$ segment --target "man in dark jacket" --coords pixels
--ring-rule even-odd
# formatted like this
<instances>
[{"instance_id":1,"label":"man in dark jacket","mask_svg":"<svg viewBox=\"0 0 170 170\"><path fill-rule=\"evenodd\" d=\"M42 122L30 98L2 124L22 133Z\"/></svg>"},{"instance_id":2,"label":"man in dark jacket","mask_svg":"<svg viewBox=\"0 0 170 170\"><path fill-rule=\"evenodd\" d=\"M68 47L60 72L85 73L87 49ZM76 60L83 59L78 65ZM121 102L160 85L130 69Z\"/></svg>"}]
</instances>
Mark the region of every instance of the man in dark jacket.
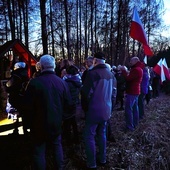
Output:
<instances>
[{"instance_id":1,"label":"man in dark jacket","mask_svg":"<svg viewBox=\"0 0 170 170\"><path fill-rule=\"evenodd\" d=\"M82 83L84 83L87 73L87 72L93 68L93 57L92 56L88 56L85 60L85 64L86 70L83 72L82 77Z\"/></svg>"},{"instance_id":2,"label":"man in dark jacket","mask_svg":"<svg viewBox=\"0 0 170 170\"><path fill-rule=\"evenodd\" d=\"M71 98L68 86L67 86L66 82L57 76L54 71L55 67L55 58L49 55L45 55L40 58L41 74L37 77L31 79L27 87L25 95L25 100L24 104L25 108L30 109L31 119L31 133L33 140L33 144L34 153L33 151L34 168L40 170L45 170L46 168L45 154L46 142L49 141L52 143L54 153L55 167L57 169L63 169L63 152L61 142L61 132L62 120L64 109L69 107L71 104Z\"/></svg>"},{"instance_id":3,"label":"man in dark jacket","mask_svg":"<svg viewBox=\"0 0 170 170\"><path fill-rule=\"evenodd\" d=\"M85 149L87 157L87 168L94 169L96 169L96 156L95 135L97 135L97 140L99 148L99 160L98 160L100 165L105 165L106 163L106 130L107 122L111 116L112 110L112 103L113 95L115 90L114 85L114 77L113 73L109 70L105 64L105 56L103 53L99 52L94 55L94 59L93 61L94 67L90 70L87 73L87 75L84 83L82 89L83 100L85 100L86 106L84 108L86 112L86 116L84 134L85 145Z\"/></svg>"}]
</instances>

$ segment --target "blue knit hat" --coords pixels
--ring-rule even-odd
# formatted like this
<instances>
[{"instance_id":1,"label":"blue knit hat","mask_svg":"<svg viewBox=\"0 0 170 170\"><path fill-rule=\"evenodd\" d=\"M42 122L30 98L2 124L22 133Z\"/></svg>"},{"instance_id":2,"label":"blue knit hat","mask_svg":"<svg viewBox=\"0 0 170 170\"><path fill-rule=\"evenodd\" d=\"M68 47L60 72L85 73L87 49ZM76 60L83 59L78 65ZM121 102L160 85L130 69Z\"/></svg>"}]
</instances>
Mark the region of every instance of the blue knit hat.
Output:
<instances>
[{"instance_id":1,"label":"blue knit hat","mask_svg":"<svg viewBox=\"0 0 170 170\"><path fill-rule=\"evenodd\" d=\"M24 62L17 62L16 64L15 62L14 69L15 70L19 68L25 68L26 67L26 63Z\"/></svg>"}]
</instances>

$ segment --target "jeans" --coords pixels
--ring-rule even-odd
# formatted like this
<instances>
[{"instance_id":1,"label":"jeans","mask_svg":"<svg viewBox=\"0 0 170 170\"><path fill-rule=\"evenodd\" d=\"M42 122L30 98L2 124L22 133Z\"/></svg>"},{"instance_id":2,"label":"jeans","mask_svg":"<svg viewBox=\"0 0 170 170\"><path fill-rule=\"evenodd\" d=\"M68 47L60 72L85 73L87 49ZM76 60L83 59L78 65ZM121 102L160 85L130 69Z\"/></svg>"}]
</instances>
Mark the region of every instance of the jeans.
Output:
<instances>
[{"instance_id":1,"label":"jeans","mask_svg":"<svg viewBox=\"0 0 170 170\"><path fill-rule=\"evenodd\" d=\"M33 157L34 169L37 170L45 170L46 168L46 162L45 158L46 148L46 142L44 141L45 142L38 143L34 143L33 150ZM62 170L63 168L63 151L61 143L61 135L58 136L53 139L50 139L51 145L52 143L52 147L54 154L54 163L55 169Z\"/></svg>"},{"instance_id":2,"label":"jeans","mask_svg":"<svg viewBox=\"0 0 170 170\"><path fill-rule=\"evenodd\" d=\"M138 96L140 95L131 95L127 94L126 96L125 109L125 116L126 124L126 128L132 131L133 131L138 124L139 122L139 116L138 101Z\"/></svg>"},{"instance_id":3,"label":"jeans","mask_svg":"<svg viewBox=\"0 0 170 170\"><path fill-rule=\"evenodd\" d=\"M107 121L101 121L103 122L95 123L90 123L86 122L84 131L85 149L86 154L87 158L87 167L90 168L96 168L96 146L95 144L97 142L99 149L99 160L101 163L105 163L106 161L106 131ZM96 142L95 141L95 136L96 138Z\"/></svg>"}]
</instances>

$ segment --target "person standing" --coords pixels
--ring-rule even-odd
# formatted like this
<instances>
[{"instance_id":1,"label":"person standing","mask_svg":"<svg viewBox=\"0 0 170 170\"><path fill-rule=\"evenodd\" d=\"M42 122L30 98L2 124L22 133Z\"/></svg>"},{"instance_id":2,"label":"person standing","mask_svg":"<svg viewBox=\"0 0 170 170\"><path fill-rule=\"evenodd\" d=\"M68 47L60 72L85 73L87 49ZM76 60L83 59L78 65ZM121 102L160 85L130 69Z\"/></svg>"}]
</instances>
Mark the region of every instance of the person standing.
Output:
<instances>
[{"instance_id":1,"label":"person standing","mask_svg":"<svg viewBox=\"0 0 170 170\"><path fill-rule=\"evenodd\" d=\"M54 151L54 163L55 169L63 169L63 153L61 141L62 119L64 113L66 108L70 109L69 108L72 104L71 96L69 90L68 86L66 82L56 75L55 71L55 61L54 57L48 55L44 55L40 58L40 62L41 74L37 77L31 79L28 85L24 96L24 100L23 107L30 111L31 123L30 131L31 133L33 144L33 165L36 170L46 170L46 162L45 158L46 146L47 142L51 142L53 153Z\"/></svg>"},{"instance_id":2,"label":"person standing","mask_svg":"<svg viewBox=\"0 0 170 170\"><path fill-rule=\"evenodd\" d=\"M82 86L84 84L88 71L92 69L93 67L93 57L92 56L88 56L85 60L85 65L86 69L83 73L81 77L82 81ZM86 106L85 99L82 98L85 97L81 94L81 103L82 108L84 111L86 117ZM80 93L83 93L81 91L80 91ZM84 120L84 117L83 118Z\"/></svg>"},{"instance_id":3,"label":"person standing","mask_svg":"<svg viewBox=\"0 0 170 170\"><path fill-rule=\"evenodd\" d=\"M92 56L88 56L85 60L85 64L86 70L83 72L82 77L82 83L84 83L87 73L87 72L93 68L93 57Z\"/></svg>"},{"instance_id":4,"label":"person standing","mask_svg":"<svg viewBox=\"0 0 170 170\"><path fill-rule=\"evenodd\" d=\"M64 115L66 116L63 122L63 137L66 141L67 146L71 146L73 144L77 145L78 143L79 145L79 135L76 118L76 113L77 105L79 101L79 99L80 89L82 85L82 81L80 75L79 76L79 71L77 67L73 65L70 65L66 70L67 73L63 78L67 83L68 84L73 103L72 108L72 109L67 111L69 112Z\"/></svg>"},{"instance_id":5,"label":"person standing","mask_svg":"<svg viewBox=\"0 0 170 170\"><path fill-rule=\"evenodd\" d=\"M23 97L22 97L24 90L25 87L29 80L28 73L25 62L18 62L14 64L14 66L13 71L12 71L10 79L7 81L6 86L6 90L9 95L9 102L12 106L14 108L19 112L19 116L22 117L22 122L24 135L26 136L28 135L28 131L27 130L29 127L29 122L27 122L26 117L24 114L22 109L21 108L21 102ZM15 123L15 127L13 133L14 135L18 135L19 134L18 130L19 124L19 118L18 115Z\"/></svg>"},{"instance_id":6,"label":"person standing","mask_svg":"<svg viewBox=\"0 0 170 170\"><path fill-rule=\"evenodd\" d=\"M97 141L99 149L99 160L98 160L100 165L105 165L106 163L106 132L107 122L111 116L112 110L112 102L114 91L114 77L113 73L109 70L105 64L105 56L102 52L97 52L94 56L93 63L94 67L90 70L87 73L85 81L83 85L82 90L83 100L85 100L86 105L85 109L86 113L85 122L84 136L85 148L87 159L87 168L90 169L96 169L97 167L96 158L96 154L95 137L97 137Z\"/></svg>"},{"instance_id":7,"label":"person standing","mask_svg":"<svg viewBox=\"0 0 170 170\"><path fill-rule=\"evenodd\" d=\"M154 70L153 73L154 74L152 80L152 91L153 89L152 94L152 98L155 98L159 97L160 92L161 80L160 74L159 76Z\"/></svg>"},{"instance_id":8,"label":"person standing","mask_svg":"<svg viewBox=\"0 0 170 170\"><path fill-rule=\"evenodd\" d=\"M37 62L35 66L36 71L34 73L32 77L33 78L38 77L41 73L41 69L40 62Z\"/></svg>"},{"instance_id":9,"label":"person standing","mask_svg":"<svg viewBox=\"0 0 170 170\"><path fill-rule=\"evenodd\" d=\"M124 94L126 85L126 81L124 76L123 76L121 71L120 69L121 65L120 64L117 68L115 75L117 82L117 93L116 102L118 105L120 101L120 106L117 110L117 111L121 111L124 110Z\"/></svg>"},{"instance_id":10,"label":"person standing","mask_svg":"<svg viewBox=\"0 0 170 170\"><path fill-rule=\"evenodd\" d=\"M145 109L144 103L147 92L148 94L149 81L150 77L148 68L146 65L143 69L143 75L141 85L141 92L138 98L139 115L139 118L142 119L143 119L144 113L144 107Z\"/></svg>"},{"instance_id":11,"label":"person standing","mask_svg":"<svg viewBox=\"0 0 170 170\"><path fill-rule=\"evenodd\" d=\"M120 69L122 70L122 74L125 76L126 82L126 92L125 107L125 111L126 129L124 130L128 131L126 130L134 131L135 127L138 125L139 121L139 112L138 103L138 99L140 92L141 87L140 87L142 79L143 73L143 66L140 61L138 57L132 57L130 60L130 66L131 68L129 73L124 65Z\"/></svg>"}]
</instances>

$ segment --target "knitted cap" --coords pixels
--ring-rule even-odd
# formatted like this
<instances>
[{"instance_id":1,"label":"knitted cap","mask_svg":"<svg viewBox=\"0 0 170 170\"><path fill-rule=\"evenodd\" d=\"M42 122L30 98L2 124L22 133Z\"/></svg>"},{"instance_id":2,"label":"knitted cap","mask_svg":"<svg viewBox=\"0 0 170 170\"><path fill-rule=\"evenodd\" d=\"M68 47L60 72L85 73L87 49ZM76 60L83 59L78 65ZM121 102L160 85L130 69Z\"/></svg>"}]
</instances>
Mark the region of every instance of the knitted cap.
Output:
<instances>
[{"instance_id":1,"label":"knitted cap","mask_svg":"<svg viewBox=\"0 0 170 170\"><path fill-rule=\"evenodd\" d=\"M15 70L19 68L25 68L26 67L26 63L24 62L17 62L16 64L15 62L14 69Z\"/></svg>"}]
</instances>

